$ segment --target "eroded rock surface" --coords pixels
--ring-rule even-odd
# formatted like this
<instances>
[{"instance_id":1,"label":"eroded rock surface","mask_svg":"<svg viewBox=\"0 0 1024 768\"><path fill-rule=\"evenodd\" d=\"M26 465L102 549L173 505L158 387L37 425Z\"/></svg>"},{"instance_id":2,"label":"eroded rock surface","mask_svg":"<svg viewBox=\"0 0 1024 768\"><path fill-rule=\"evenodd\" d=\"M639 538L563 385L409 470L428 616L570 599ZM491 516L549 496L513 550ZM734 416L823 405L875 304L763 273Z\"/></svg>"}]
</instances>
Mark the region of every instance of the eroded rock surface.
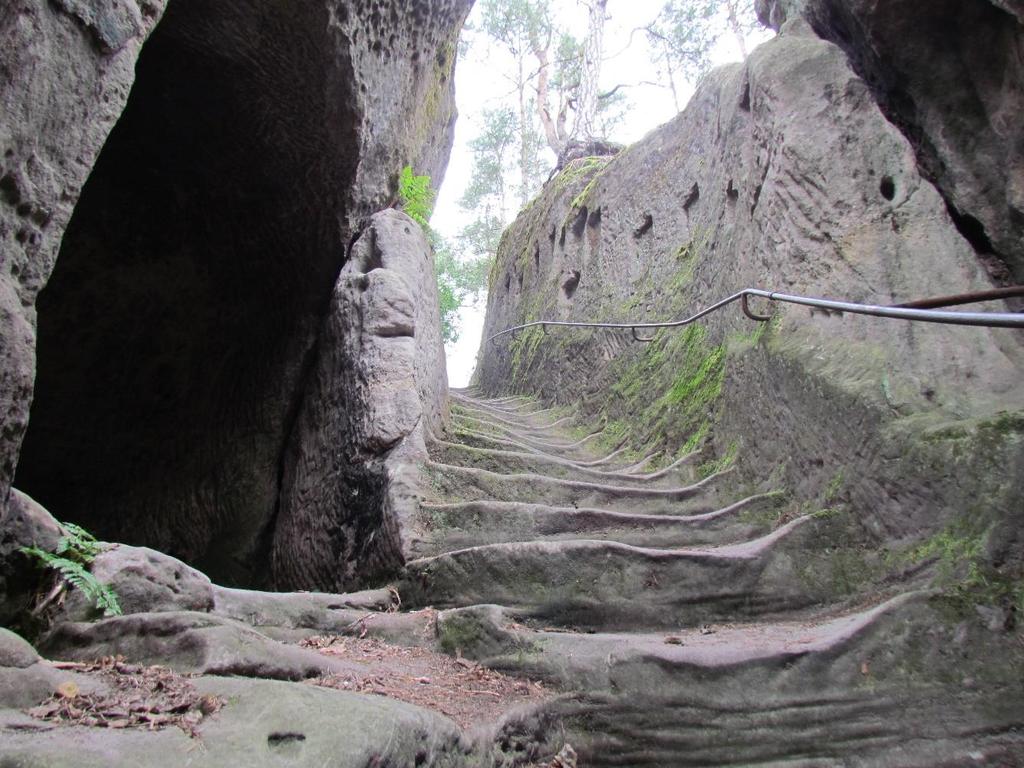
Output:
<instances>
[{"instance_id":1,"label":"eroded rock surface","mask_svg":"<svg viewBox=\"0 0 1024 768\"><path fill-rule=\"evenodd\" d=\"M180 766L184 761L199 766L245 765L249 766L310 765L334 765L346 768L364 768L369 765L429 765L453 767L486 764L450 721L427 710L387 699L282 682L205 676L194 681L200 694L219 697L228 704L200 727L203 749L196 748L196 741L177 727L160 730L93 728L78 726L53 729L25 715L7 715L1 725L6 726L0 754L8 765L84 766L90 768L112 765Z\"/></svg>"},{"instance_id":2,"label":"eroded rock surface","mask_svg":"<svg viewBox=\"0 0 1024 768\"><path fill-rule=\"evenodd\" d=\"M0 506L0 597L0 622L8 626L16 625L31 608L41 581L40 570L21 552L21 548L35 546L48 551L54 550L61 536L60 526L47 510L30 497L12 488L7 506Z\"/></svg>"},{"instance_id":3,"label":"eroded rock surface","mask_svg":"<svg viewBox=\"0 0 1024 768\"><path fill-rule=\"evenodd\" d=\"M110 586L116 592L121 610L126 613L173 611L210 611L214 604L214 589L208 577L178 560L151 549L113 544L106 547L90 565L90 571L99 581ZM72 591L63 607L60 619L68 621L85 621L96 617L96 610L78 591Z\"/></svg>"},{"instance_id":4,"label":"eroded rock surface","mask_svg":"<svg viewBox=\"0 0 1024 768\"><path fill-rule=\"evenodd\" d=\"M167 611L156 613L139 613L89 622L61 622L41 642L41 649L48 657L86 662L109 656L123 656L134 663L168 666L179 672L246 676L270 679L299 680L344 670L344 666L311 651L278 642L253 629L233 620L205 613L185 611Z\"/></svg>"},{"instance_id":5,"label":"eroded rock surface","mask_svg":"<svg viewBox=\"0 0 1024 768\"><path fill-rule=\"evenodd\" d=\"M787 19L806 18L820 36L840 46L875 94L884 112L900 127L912 143L924 175L935 182L948 204L958 226L996 277L1021 284L1024 280L1024 131L1019 116L1024 110L1024 62L1020 53L1024 43L1024 6L1017 0L942 0L934 2L855 0L760 0L757 7L762 21L778 29Z\"/></svg>"},{"instance_id":6,"label":"eroded rock surface","mask_svg":"<svg viewBox=\"0 0 1024 768\"><path fill-rule=\"evenodd\" d=\"M413 515L420 463L426 458L425 437L440 430L446 406L445 365L432 254L421 228L405 214L390 210L374 215L352 249L352 257L340 274L321 336L320 353L309 381L285 464L280 505L273 542L273 581L278 587L342 591L367 580L379 580L395 573L404 561L403 540L415 536Z\"/></svg>"}]
</instances>

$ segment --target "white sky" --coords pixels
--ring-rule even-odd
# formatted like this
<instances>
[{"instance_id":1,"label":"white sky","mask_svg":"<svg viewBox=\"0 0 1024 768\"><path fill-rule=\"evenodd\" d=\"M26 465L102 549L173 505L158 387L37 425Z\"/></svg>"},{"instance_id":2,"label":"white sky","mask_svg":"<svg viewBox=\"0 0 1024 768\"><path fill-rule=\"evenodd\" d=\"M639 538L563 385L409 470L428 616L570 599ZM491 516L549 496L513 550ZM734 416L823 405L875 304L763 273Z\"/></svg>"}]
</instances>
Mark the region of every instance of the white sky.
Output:
<instances>
[{"instance_id":1,"label":"white sky","mask_svg":"<svg viewBox=\"0 0 1024 768\"><path fill-rule=\"evenodd\" d=\"M457 203L470 178L472 158L467 144L481 127L476 121L484 108L498 106L513 90L513 83L502 74L511 66L511 59L495 47L490 49L482 42L477 42L456 66L456 97L460 116L456 125L454 147L430 225L445 237L452 239L473 217L461 210ZM605 60L602 65L601 91L621 83L637 84L660 79L649 61L643 33L635 32L630 43L631 31L652 22L665 0L608 0L604 42ZM625 90L630 101L624 122L610 139L629 144L676 115L669 89L650 85L638 85ZM461 387L467 384L474 368L483 324L486 298L482 296L476 306L465 306L459 314L460 339L446 348L448 379L452 386ZM571 28L578 40L585 36L587 22L585 6L575 0L554 0L553 5L559 20ZM730 34L722 37L712 54L714 65L741 60L740 48ZM748 50L772 35L769 31L758 31L747 39ZM692 95L694 85L677 83L681 105ZM479 22L480 10L478 5L470 15L470 24Z\"/></svg>"}]
</instances>

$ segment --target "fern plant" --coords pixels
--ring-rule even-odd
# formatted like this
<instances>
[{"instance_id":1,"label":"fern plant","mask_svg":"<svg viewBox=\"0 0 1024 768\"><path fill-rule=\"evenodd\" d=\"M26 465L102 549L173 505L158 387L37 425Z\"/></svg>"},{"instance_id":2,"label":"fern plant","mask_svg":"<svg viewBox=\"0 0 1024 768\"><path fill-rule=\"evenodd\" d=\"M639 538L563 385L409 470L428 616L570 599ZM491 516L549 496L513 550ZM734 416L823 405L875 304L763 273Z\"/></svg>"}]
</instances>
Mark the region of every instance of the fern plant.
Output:
<instances>
[{"instance_id":1,"label":"fern plant","mask_svg":"<svg viewBox=\"0 0 1024 768\"><path fill-rule=\"evenodd\" d=\"M415 175L411 166L407 165L402 170L399 177L399 203L402 210L421 226L425 232L430 233L429 219L432 214L435 200L435 192L431 186L431 180L429 175Z\"/></svg>"},{"instance_id":2,"label":"fern plant","mask_svg":"<svg viewBox=\"0 0 1024 768\"><path fill-rule=\"evenodd\" d=\"M39 614L64 588L71 587L77 589L107 617L122 614L116 593L111 586L101 582L87 569L101 550L101 545L91 533L72 523L61 524L64 535L59 539L54 552L48 552L36 546L22 547L20 551L32 558L39 564L55 571L60 580L57 587L33 612Z\"/></svg>"}]
</instances>

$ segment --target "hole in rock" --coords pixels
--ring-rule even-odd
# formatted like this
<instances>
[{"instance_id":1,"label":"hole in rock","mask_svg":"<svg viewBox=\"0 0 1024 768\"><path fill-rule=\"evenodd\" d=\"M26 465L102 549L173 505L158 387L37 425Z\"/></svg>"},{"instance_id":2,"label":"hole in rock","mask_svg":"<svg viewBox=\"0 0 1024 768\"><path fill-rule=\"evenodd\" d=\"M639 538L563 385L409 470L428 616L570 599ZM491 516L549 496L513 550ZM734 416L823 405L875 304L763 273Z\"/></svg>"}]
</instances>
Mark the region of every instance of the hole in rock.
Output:
<instances>
[{"instance_id":1,"label":"hole in rock","mask_svg":"<svg viewBox=\"0 0 1024 768\"><path fill-rule=\"evenodd\" d=\"M275 732L268 735L267 742L269 748L278 752L282 751L293 752L297 751L301 743L305 741L306 737L304 734L295 732Z\"/></svg>"},{"instance_id":2,"label":"hole in rock","mask_svg":"<svg viewBox=\"0 0 1024 768\"><path fill-rule=\"evenodd\" d=\"M688 212L692 206L698 202L700 195L699 185L695 182L692 186L687 196L684 200L683 205L684 211Z\"/></svg>"},{"instance_id":3,"label":"hole in rock","mask_svg":"<svg viewBox=\"0 0 1024 768\"><path fill-rule=\"evenodd\" d=\"M538 243L535 243L534 246L534 256L533 254L535 271L539 271L540 265L540 248Z\"/></svg>"},{"instance_id":4,"label":"hole in rock","mask_svg":"<svg viewBox=\"0 0 1024 768\"><path fill-rule=\"evenodd\" d=\"M351 76L339 76L332 23L323 4L171 3L142 50L127 107L108 138L74 208L51 280L38 299L38 367L33 405L15 482L59 518L80 523L103 539L151 546L195 564L219 583L256 586L267 571L266 532L272 528L283 454L302 390L302 380L344 253L345 194L354 181L357 116ZM252 29L273 29L273 37L252 35Z\"/></svg>"},{"instance_id":5,"label":"hole in rock","mask_svg":"<svg viewBox=\"0 0 1024 768\"><path fill-rule=\"evenodd\" d=\"M881 194L885 199L890 201L894 199L896 190L894 180L889 176L884 176L881 181L879 189Z\"/></svg>"},{"instance_id":6,"label":"hole in rock","mask_svg":"<svg viewBox=\"0 0 1024 768\"><path fill-rule=\"evenodd\" d=\"M638 239L650 231L653 226L653 216L649 213L645 213L640 224L633 230L633 236Z\"/></svg>"},{"instance_id":7,"label":"hole in rock","mask_svg":"<svg viewBox=\"0 0 1024 768\"><path fill-rule=\"evenodd\" d=\"M565 297L570 300L576 291L580 281L580 270L571 270L566 273L561 286Z\"/></svg>"},{"instance_id":8,"label":"hole in rock","mask_svg":"<svg viewBox=\"0 0 1024 768\"><path fill-rule=\"evenodd\" d=\"M16 179L10 174L5 174L0 179L0 199L10 205L18 205L21 200L21 193Z\"/></svg>"},{"instance_id":9,"label":"hole in rock","mask_svg":"<svg viewBox=\"0 0 1024 768\"><path fill-rule=\"evenodd\" d=\"M571 227L572 234L577 238L581 237L587 222L588 216L588 210L586 206L580 208L573 221Z\"/></svg>"}]
</instances>

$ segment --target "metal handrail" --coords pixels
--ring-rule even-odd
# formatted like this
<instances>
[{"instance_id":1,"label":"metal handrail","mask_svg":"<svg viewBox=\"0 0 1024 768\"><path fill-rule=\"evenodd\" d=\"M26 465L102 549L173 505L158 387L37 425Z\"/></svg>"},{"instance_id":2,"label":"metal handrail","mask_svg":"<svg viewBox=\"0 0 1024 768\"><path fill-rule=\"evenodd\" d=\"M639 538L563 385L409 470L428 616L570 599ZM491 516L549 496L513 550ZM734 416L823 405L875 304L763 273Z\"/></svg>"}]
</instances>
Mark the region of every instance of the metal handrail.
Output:
<instances>
[{"instance_id":1,"label":"metal handrail","mask_svg":"<svg viewBox=\"0 0 1024 768\"><path fill-rule=\"evenodd\" d=\"M659 329L685 326L737 300L741 301L744 313L751 319L762 322L770 320L772 316L756 314L749 307L748 298L752 296L772 301L791 303L834 311L888 318L957 325L1011 328L1024 328L1024 313L942 311L923 307L947 306L1024 296L1024 284L993 290L926 299L899 305L872 305L787 294L753 288L744 289L681 320L658 322L583 322L548 320L535 321L507 328L488 337L486 341L491 342L501 336L539 325L546 334L548 326L565 327L607 328L631 331L634 339L645 343L654 339L638 336L638 329Z\"/></svg>"}]
</instances>

